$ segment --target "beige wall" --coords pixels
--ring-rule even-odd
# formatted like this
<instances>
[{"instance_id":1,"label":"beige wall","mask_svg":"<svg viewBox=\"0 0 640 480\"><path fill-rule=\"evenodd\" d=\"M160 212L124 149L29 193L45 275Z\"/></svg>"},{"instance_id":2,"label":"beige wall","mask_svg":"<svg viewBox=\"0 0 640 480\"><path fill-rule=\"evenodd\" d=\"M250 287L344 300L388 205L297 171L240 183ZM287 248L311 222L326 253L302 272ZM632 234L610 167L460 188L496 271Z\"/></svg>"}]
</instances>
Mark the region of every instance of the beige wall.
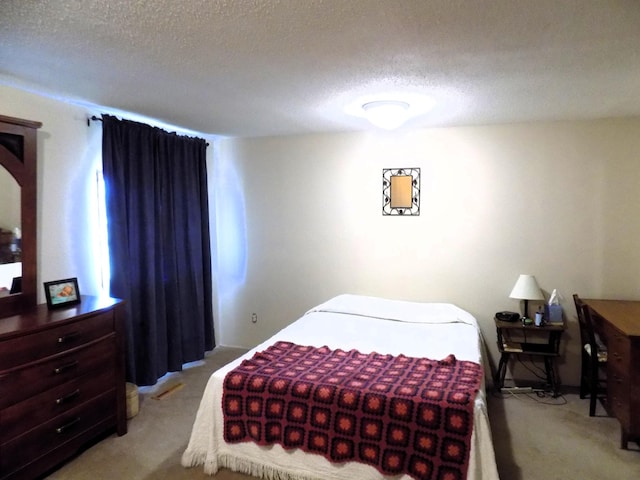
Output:
<instances>
[{"instance_id":1,"label":"beige wall","mask_svg":"<svg viewBox=\"0 0 640 480\"><path fill-rule=\"evenodd\" d=\"M561 377L567 383L578 384L578 332L571 296L575 291L586 297L640 298L640 256L636 251L640 243L640 223L636 220L640 207L640 119L598 121L436 129L396 135L336 134L250 139L227 139L220 143L216 189L231 203L218 209L220 320L219 338L226 344L252 346L292 321L310 307L334 295L346 292L413 300L451 302L472 312L479 320L495 362L496 352L492 313L502 309L519 310L518 302L507 297L520 273L534 274L547 295L556 287L561 294L570 329L565 337ZM416 217L382 217L382 168L421 167L421 214ZM256 325L250 322L252 312L259 314Z\"/></svg>"},{"instance_id":2,"label":"beige wall","mask_svg":"<svg viewBox=\"0 0 640 480\"><path fill-rule=\"evenodd\" d=\"M216 256L216 333L218 344L252 346L300 316L308 308L336 294L347 292L424 301L450 301L477 316L495 360L494 311L520 308L508 295L519 273L533 273L544 290L560 289L569 323L561 375L566 384L578 382L577 329L570 297L574 291L584 296L640 299L640 257L636 248L640 243L640 191L640 119L423 130L403 135L335 134L217 141L210 150L210 196ZM83 293L98 293L97 273L93 263L95 242L89 222L94 215L94 176L101 135L99 126L87 127L88 109L0 85L0 114L41 121L43 125L38 134L39 282L77 276ZM421 215L417 217L382 217L382 168L421 167ZM258 323L251 324L251 313L258 313Z\"/></svg>"}]
</instances>

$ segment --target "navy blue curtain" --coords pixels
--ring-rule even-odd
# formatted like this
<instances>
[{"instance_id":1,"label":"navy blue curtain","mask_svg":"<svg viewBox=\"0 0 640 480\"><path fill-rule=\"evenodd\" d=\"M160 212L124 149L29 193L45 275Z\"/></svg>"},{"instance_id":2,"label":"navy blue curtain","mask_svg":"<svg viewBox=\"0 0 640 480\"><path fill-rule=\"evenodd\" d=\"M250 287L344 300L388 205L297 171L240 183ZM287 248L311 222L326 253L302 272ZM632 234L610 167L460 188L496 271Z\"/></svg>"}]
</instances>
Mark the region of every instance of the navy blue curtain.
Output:
<instances>
[{"instance_id":1,"label":"navy blue curtain","mask_svg":"<svg viewBox=\"0 0 640 480\"><path fill-rule=\"evenodd\" d=\"M152 385L167 372L180 371L183 364L203 358L205 352L213 349L215 342L213 329L211 264L206 162L206 143L203 139L177 135L151 126L104 115L102 148L111 272L110 295L127 301L127 380L140 385Z\"/></svg>"}]
</instances>

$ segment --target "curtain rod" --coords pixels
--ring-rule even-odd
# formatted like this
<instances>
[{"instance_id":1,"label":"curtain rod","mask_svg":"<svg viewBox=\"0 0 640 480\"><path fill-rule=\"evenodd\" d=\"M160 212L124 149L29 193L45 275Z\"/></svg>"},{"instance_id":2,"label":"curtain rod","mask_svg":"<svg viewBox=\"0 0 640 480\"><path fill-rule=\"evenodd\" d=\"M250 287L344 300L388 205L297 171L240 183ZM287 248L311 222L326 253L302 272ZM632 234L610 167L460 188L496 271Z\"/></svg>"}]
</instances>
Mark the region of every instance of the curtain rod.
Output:
<instances>
[{"instance_id":1,"label":"curtain rod","mask_svg":"<svg viewBox=\"0 0 640 480\"><path fill-rule=\"evenodd\" d=\"M87 118L87 126L90 126L90 121L98 121L102 122L104 120L100 117L98 117L94 115L91 115L93 116Z\"/></svg>"},{"instance_id":2,"label":"curtain rod","mask_svg":"<svg viewBox=\"0 0 640 480\"><path fill-rule=\"evenodd\" d=\"M103 121L102 117L98 117L94 115L91 115L93 116L87 118L87 125L89 128L91 120L92 121L98 121L102 122ZM206 147L210 146L208 142L206 142Z\"/></svg>"}]
</instances>

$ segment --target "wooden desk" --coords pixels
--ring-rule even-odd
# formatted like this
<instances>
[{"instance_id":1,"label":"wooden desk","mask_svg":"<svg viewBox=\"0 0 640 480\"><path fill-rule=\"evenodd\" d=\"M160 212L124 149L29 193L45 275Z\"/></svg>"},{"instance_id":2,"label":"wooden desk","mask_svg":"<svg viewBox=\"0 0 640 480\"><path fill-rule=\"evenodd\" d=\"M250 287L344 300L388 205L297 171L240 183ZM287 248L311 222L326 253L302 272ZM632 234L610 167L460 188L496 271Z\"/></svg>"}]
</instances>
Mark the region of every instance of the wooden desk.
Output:
<instances>
[{"instance_id":1,"label":"wooden desk","mask_svg":"<svg viewBox=\"0 0 640 480\"><path fill-rule=\"evenodd\" d=\"M628 444L628 440L632 438L636 439L640 438L640 301L584 299L583 301L594 311L594 327L607 346L608 353L607 372L607 393L609 406L614 416L621 422L621 448L626 449Z\"/></svg>"}]
</instances>

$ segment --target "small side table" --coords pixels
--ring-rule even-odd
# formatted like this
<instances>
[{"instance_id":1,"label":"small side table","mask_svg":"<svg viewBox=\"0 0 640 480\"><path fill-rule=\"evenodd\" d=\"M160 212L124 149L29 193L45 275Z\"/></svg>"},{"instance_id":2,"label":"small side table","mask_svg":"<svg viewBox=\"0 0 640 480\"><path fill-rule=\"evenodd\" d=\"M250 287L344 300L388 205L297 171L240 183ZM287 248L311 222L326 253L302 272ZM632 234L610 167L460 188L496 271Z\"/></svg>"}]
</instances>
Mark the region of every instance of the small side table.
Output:
<instances>
[{"instance_id":1,"label":"small side table","mask_svg":"<svg viewBox=\"0 0 640 480\"><path fill-rule=\"evenodd\" d=\"M544 324L540 326L530 325L524 325L521 321L507 322L494 318L497 332L497 345L501 355L497 371L494 378L494 384L498 390L503 388L508 363L512 355L526 355L543 357L547 383L550 387L554 397L558 396L559 386L558 377L556 369L555 360L559 355L561 337L566 327L564 323Z\"/></svg>"}]
</instances>

